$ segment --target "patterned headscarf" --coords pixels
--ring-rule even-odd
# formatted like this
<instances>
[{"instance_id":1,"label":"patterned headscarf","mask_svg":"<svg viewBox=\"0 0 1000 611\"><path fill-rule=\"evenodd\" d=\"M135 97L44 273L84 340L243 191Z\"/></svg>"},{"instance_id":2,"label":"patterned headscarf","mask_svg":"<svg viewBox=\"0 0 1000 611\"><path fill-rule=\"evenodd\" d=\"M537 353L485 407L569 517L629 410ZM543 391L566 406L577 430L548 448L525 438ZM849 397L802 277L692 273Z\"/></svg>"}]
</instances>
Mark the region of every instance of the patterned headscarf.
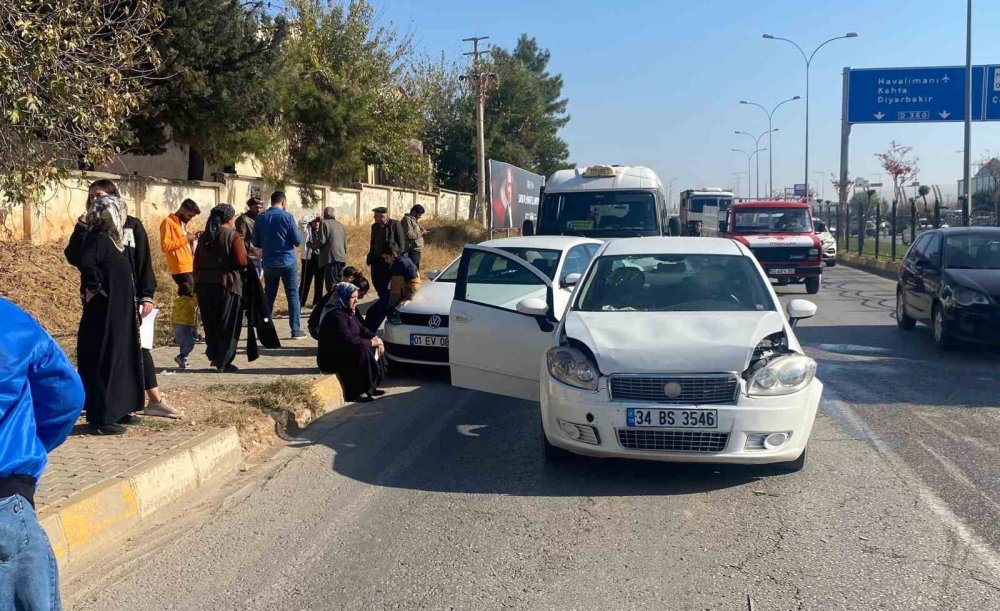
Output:
<instances>
[{"instance_id":1,"label":"patterned headscarf","mask_svg":"<svg viewBox=\"0 0 1000 611\"><path fill-rule=\"evenodd\" d=\"M220 203L211 210L205 231L205 239L207 244L214 245L218 239L221 225L235 217L235 209L230 205L226 203Z\"/></svg>"},{"instance_id":2,"label":"patterned headscarf","mask_svg":"<svg viewBox=\"0 0 1000 611\"><path fill-rule=\"evenodd\" d=\"M351 296L358 290L356 286L350 283L342 282L335 285L334 290L337 296L332 301L336 309L350 309Z\"/></svg>"},{"instance_id":3,"label":"patterned headscarf","mask_svg":"<svg viewBox=\"0 0 1000 611\"><path fill-rule=\"evenodd\" d=\"M107 234L119 251L124 251L123 237L124 233L124 226L127 216L127 209L124 199L114 195L104 195L95 199L87 215L87 221L92 231L101 231Z\"/></svg>"}]
</instances>

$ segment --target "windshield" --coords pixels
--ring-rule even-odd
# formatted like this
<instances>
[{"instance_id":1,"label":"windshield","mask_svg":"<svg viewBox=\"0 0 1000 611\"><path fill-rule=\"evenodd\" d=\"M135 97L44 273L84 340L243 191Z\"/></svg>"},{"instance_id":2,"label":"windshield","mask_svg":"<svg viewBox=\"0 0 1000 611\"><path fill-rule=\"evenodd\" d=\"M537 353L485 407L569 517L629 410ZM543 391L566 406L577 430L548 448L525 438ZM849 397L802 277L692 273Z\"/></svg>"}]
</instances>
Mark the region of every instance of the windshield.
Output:
<instances>
[{"instance_id":1,"label":"windshield","mask_svg":"<svg viewBox=\"0 0 1000 611\"><path fill-rule=\"evenodd\" d=\"M737 255L675 255L652 254L605 256L599 258L588 276L576 308L581 311L766 311L775 309L764 282L750 258Z\"/></svg>"},{"instance_id":2,"label":"windshield","mask_svg":"<svg viewBox=\"0 0 1000 611\"><path fill-rule=\"evenodd\" d=\"M550 235L568 234L586 236L635 236L659 234L654 193L647 191L596 191L592 192L556 193L546 194L542 207L540 233Z\"/></svg>"},{"instance_id":3,"label":"windshield","mask_svg":"<svg viewBox=\"0 0 1000 611\"><path fill-rule=\"evenodd\" d=\"M703 212L705 206L712 206L717 207L720 212L727 211L732 199L728 197L698 197L696 196L691 198L690 203L690 212L695 213Z\"/></svg>"},{"instance_id":4,"label":"windshield","mask_svg":"<svg viewBox=\"0 0 1000 611\"><path fill-rule=\"evenodd\" d=\"M1000 269L1000 235L961 235L957 236L949 236L946 241L945 256L945 267L951 269Z\"/></svg>"},{"instance_id":5,"label":"windshield","mask_svg":"<svg viewBox=\"0 0 1000 611\"><path fill-rule=\"evenodd\" d=\"M499 249L510 253L526 261L547 275L550 279L554 279L561 255L561 250L516 247L508 247ZM439 282L457 282L460 258L452 262L434 281Z\"/></svg>"},{"instance_id":6,"label":"windshield","mask_svg":"<svg viewBox=\"0 0 1000 611\"><path fill-rule=\"evenodd\" d=\"M805 233L811 231L811 223L808 209L802 208L754 208L745 210L739 210L735 212L735 223L734 232L741 233L764 232L769 233L779 232L792 233Z\"/></svg>"}]
</instances>

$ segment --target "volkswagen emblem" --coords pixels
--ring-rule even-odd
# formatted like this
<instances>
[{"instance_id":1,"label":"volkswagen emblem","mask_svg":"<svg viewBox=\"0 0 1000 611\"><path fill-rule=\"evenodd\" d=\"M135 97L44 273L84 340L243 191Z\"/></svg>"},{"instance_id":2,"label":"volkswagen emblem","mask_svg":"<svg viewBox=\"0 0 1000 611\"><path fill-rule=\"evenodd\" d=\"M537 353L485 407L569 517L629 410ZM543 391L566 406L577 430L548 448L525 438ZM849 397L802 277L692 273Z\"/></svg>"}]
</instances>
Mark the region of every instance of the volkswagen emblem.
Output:
<instances>
[{"instance_id":1,"label":"volkswagen emblem","mask_svg":"<svg viewBox=\"0 0 1000 611\"><path fill-rule=\"evenodd\" d=\"M669 398L674 399L678 398L682 393L683 389L681 384L678 382L670 382L665 384L663 388L664 395Z\"/></svg>"},{"instance_id":2,"label":"volkswagen emblem","mask_svg":"<svg viewBox=\"0 0 1000 611\"><path fill-rule=\"evenodd\" d=\"M428 321L428 326L435 329L441 326L442 321L441 316L437 315L432 315Z\"/></svg>"}]
</instances>

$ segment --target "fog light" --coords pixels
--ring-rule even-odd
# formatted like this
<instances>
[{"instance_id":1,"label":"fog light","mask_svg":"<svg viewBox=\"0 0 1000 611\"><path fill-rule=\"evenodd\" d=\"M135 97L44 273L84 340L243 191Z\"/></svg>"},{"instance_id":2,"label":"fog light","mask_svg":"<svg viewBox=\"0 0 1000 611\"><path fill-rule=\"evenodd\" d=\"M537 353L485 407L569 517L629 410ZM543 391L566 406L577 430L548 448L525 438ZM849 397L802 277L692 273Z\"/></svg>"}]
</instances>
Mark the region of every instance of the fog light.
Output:
<instances>
[{"instance_id":1,"label":"fog light","mask_svg":"<svg viewBox=\"0 0 1000 611\"><path fill-rule=\"evenodd\" d=\"M596 429L592 426L565 421L560 419L558 422L558 426L562 433L570 439L579 442L594 445L600 445L600 438Z\"/></svg>"},{"instance_id":2,"label":"fog light","mask_svg":"<svg viewBox=\"0 0 1000 611\"><path fill-rule=\"evenodd\" d=\"M559 423L560 428L565 435L571 439L577 440L581 437L581 433L577 426L569 422L564 421L560 420Z\"/></svg>"},{"instance_id":3,"label":"fog light","mask_svg":"<svg viewBox=\"0 0 1000 611\"><path fill-rule=\"evenodd\" d=\"M790 436L790 433L782 432L774 433L767 436L764 440L764 447L769 450L775 449L786 443Z\"/></svg>"}]
</instances>

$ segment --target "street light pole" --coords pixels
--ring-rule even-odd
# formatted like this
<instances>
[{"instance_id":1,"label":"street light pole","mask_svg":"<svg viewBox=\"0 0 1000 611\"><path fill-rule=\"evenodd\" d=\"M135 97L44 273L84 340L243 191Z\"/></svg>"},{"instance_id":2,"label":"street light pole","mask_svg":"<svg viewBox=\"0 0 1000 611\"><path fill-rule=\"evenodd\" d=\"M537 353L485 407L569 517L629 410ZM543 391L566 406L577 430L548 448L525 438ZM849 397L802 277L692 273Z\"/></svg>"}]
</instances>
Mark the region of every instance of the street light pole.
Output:
<instances>
[{"instance_id":1,"label":"street light pole","mask_svg":"<svg viewBox=\"0 0 1000 611\"><path fill-rule=\"evenodd\" d=\"M747 199L750 199L750 187L751 165L753 157L759 153L764 151L767 149L758 149L752 152L741 149L732 148L731 151L742 153L747 156L748 171L747 192ZM759 177L757 190L759 196Z\"/></svg>"},{"instance_id":2,"label":"street light pole","mask_svg":"<svg viewBox=\"0 0 1000 611\"><path fill-rule=\"evenodd\" d=\"M963 171L964 185L963 189L964 195L962 209L962 218L963 226L969 226L972 190L971 192L971 132L972 110L972 62L971 58L972 22L972 0L967 1L967 25L966 58L965 109L964 134L964 167Z\"/></svg>"},{"instance_id":3,"label":"street light pole","mask_svg":"<svg viewBox=\"0 0 1000 611\"><path fill-rule=\"evenodd\" d=\"M763 38L771 40L778 40L787 42L793 45L800 53L805 61L806 67L806 93L805 97L806 109L805 142L805 191L807 199L809 192L809 127L810 113L809 109L810 89L810 73L811 63L817 52L823 47L831 42L842 39L855 38L859 35L855 32L850 32L844 35L832 38L824 42L814 49L810 55L807 55L800 45L789 39L778 37L768 34L763 34Z\"/></svg>"},{"instance_id":4,"label":"street light pole","mask_svg":"<svg viewBox=\"0 0 1000 611\"><path fill-rule=\"evenodd\" d=\"M769 129L768 131L763 133L756 137L749 133L738 130L734 132L739 135L745 135L754 140L755 145L755 149L759 149L760 139L765 135L769 135L769 139L771 133L779 130L775 129ZM756 198L760 200L759 184L760 180L759 173L759 158L758 156L756 167ZM749 182L749 175L748 180Z\"/></svg>"},{"instance_id":5,"label":"street light pole","mask_svg":"<svg viewBox=\"0 0 1000 611\"><path fill-rule=\"evenodd\" d=\"M761 109L767 114L768 118L769 136L768 148L769 158L769 176L768 183L772 192L774 188L773 173L773 140L770 134L774 132L773 125L773 116L776 110L781 106L789 102L800 100L802 97L797 95L777 104L770 110L758 103L741 100L739 104L755 106Z\"/></svg>"}]
</instances>

